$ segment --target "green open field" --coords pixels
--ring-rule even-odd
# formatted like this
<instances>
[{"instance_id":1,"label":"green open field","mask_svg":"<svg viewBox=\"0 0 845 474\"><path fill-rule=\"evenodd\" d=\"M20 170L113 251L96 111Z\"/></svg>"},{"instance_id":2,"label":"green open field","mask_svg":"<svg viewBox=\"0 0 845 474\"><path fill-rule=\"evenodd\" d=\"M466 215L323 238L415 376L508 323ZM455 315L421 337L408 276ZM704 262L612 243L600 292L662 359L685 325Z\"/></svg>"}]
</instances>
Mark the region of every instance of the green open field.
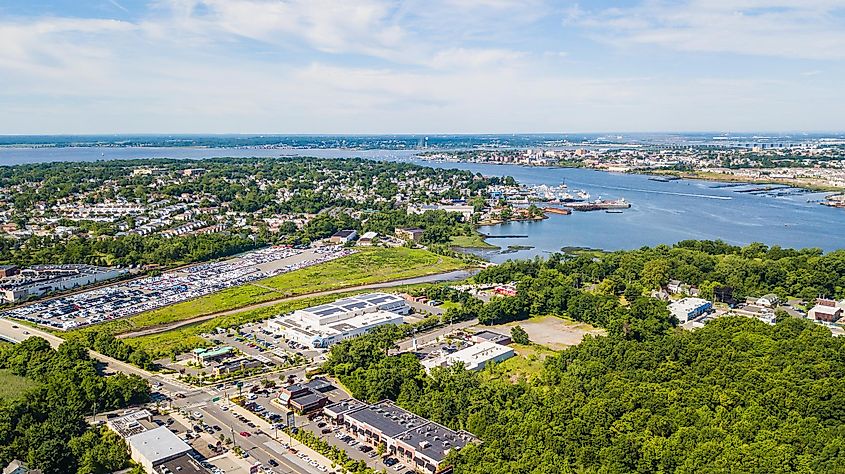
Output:
<instances>
[{"instance_id":1,"label":"green open field","mask_svg":"<svg viewBox=\"0 0 845 474\"><path fill-rule=\"evenodd\" d=\"M485 372L483 375L491 379L506 378L514 383L521 378L530 380L540 374L546 358L552 355L556 354L556 352L538 344L522 345L513 343L511 346L517 354L512 357L498 364L491 370Z\"/></svg>"},{"instance_id":2,"label":"green open field","mask_svg":"<svg viewBox=\"0 0 845 474\"><path fill-rule=\"evenodd\" d=\"M32 388L36 387L38 383L29 379L12 374L8 369L0 369L0 399L4 399L8 400L18 398L22 396L24 392Z\"/></svg>"},{"instance_id":3,"label":"green open field","mask_svg":"<svg viewBox=\"0 0 845 474\"><path fill-rule=\"evenodd\" d=\"M306 307L325 303L360 292L350 292L337 294L319 296L284 302L231 315L218 317L204 322L188 325L168 331L155 334L123 339L128 345L138 348L143 348L155 358L162 358L167 357L172 353L182 353L200 347L205 347L213 344L198 335L208 333L219 327L224 329L239 326L249 322L258 321Z\"/></svg>"},{"instance_id":4,"label":"green open field","mask_svg":"<svg viewBox=\"0 0 845 474\"><path fill-rule=\"evenodd\" d=\"M501 247L486 242L480 234L476 233L475 235L469 236L452 236L449 245L454 247L465 248L490 249L497 249Z\"/></svg>"},{"instance_id":5,"label":"green open field","mask_svg":"<svg viewBox=\"0 0 845 474\"><path fill-rule=\"evenodd\" d=\"M425 250L400 247L396 248L375 248L365 249L343 258L225 290L210 295L121 319L78 330L106 331L116 334L233 309L281 298L368 284L423 276L465 268L466 264L460 260L435 254Z\"/></svg>"}]
</instances>

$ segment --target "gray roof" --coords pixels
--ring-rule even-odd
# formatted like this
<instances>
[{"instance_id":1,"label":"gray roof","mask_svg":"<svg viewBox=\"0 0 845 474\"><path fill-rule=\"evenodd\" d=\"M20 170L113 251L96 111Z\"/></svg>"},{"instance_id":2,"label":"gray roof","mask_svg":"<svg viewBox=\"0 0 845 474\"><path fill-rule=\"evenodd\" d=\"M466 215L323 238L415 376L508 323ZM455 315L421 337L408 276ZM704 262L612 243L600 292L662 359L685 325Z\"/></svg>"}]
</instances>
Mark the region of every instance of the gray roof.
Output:
<instances>
[{"instance_id":1,"label":"gray roof","mask_svg":"<svg viewBox=\"0 0 845 474\"><path fill-rule=\"evenodd\" d=\"M154 465L161 461L168 460L191 451L192 448L184 441L178 437L166 427L162 426L157 428L146 431L128 438L127 441L142 457Z\"/></svg>"}]
</instances>

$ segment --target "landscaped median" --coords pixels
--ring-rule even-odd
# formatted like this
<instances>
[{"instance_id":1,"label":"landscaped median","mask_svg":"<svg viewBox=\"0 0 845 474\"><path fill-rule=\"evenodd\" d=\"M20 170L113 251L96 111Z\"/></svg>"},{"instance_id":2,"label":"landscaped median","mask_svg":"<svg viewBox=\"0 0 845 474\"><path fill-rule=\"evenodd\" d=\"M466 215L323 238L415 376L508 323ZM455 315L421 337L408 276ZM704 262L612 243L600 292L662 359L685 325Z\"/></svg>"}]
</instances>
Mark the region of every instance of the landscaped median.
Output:
<instances>
[{"instance_id":1,"label":"landscaped median","mask_svg":"<svg viewBox=\"0 0 845 474\"><path fill-rule=\"evenodd\" d=\"M362 249L354 254L339 259L228 289L198 298L122 319L107 322L78 330L104 331L114 335L141 329L158 326L280 299L356 286L426 276L466 268L466 263L454 258L438 255L425 250L400 247L396 248L376 248ZM268 306L255 311L269 311L268 315L279 310ZM245 318L245 322L262 318L253 315Z\"/></svg>"}]
</instances>

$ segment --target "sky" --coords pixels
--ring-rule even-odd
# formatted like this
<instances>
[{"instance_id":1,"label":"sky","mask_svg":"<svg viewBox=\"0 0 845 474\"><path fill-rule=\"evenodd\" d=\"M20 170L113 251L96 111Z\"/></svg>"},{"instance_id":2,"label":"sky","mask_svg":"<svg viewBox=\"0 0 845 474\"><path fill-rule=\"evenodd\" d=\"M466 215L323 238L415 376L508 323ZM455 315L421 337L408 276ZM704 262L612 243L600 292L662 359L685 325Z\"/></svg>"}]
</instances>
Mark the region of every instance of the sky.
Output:
<instances>
[{"instance_id":1,"label":"sky","mask_svg":"<svg viewBox=\"0 0 845 474\"><path fill-rule=\"evenodd\" d=\"M412 133L541 133L710 131L843 131L845 122L845 0L593 0L580 2L537 0L0 0L0 134L186 133L373 134Z\"/></svg>"}]
</instances>

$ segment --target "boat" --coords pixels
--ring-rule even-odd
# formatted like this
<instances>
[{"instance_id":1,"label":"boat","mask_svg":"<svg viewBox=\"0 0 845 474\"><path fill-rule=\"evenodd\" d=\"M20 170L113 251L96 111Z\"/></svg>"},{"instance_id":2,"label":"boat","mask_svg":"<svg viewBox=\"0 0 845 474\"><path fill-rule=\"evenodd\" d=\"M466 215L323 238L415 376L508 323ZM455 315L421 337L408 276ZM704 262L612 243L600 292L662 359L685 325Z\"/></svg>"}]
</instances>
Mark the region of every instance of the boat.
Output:
<instances>
[{"instance_id":1,"label":"boat","mask_svg":"<svg viewBox=\"0 0 845 474\"><path fill-rule=\"evenodd\" d=\"M615 214L621 214L624 212L621 210L608 209L604 211L606 212L604 213Z\"/></svg>"}]
</instances>

